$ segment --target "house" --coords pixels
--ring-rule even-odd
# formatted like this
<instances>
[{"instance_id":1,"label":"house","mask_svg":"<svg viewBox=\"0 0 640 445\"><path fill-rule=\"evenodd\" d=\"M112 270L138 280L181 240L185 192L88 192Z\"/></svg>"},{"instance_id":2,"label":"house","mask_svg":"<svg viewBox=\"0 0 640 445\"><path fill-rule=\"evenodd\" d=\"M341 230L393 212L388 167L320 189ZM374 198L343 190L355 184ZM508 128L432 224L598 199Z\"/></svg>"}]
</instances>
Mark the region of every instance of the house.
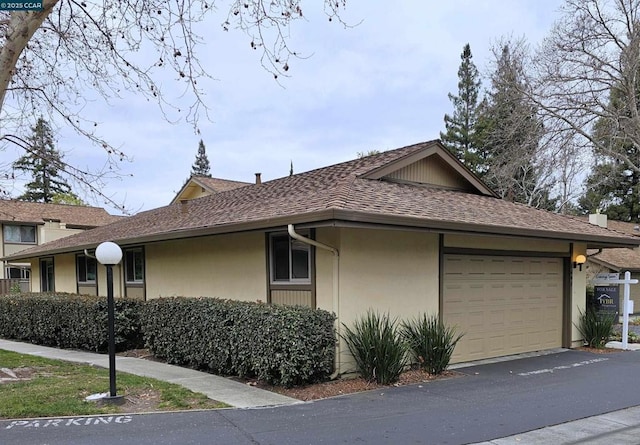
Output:
<instances>
[{"instance_id":1,"label":"house","mask_svg":"<svg viewBox=\"0 0 640 445\"><path fill-rule=\"evenodd\" d=\"M617 273L621 276L627 271L631 272L631 279L640 279L640 249L636 247L628 247L624 248L598 249L588 251L586 266L588 284L593 282L597 274L602 273ZM640 224L611 220L607 220L607 215L603 214L590 215L590 222L636 238L640 240ZM630 298L634 303L634 315L640 315L640 285L630 285ZM622 298L622 290L620 290L620 301ZM620 315L623 312L619 310Z\"/></svg>"},{"instance_id":2,"label":"house","mask_svg":"<svg viewBox=\"0 0 640 445\"><path fill-rule=\"evenodd\" d=\"M184 200L194 199L211 194L230 190L248 185L251 183L209 177L205 176L200 176L194 175L189 178L173 199L170 204L174 204ZM259 173L255 175L258 178Z\"/></svg>"},{"instance_id":3,"label":"house","mask_svg":"<svg viewBox=\"0 0 640 445\"><path fill-rule=\"evenodd\" d=\"M120 219L121 217L110 215L103 208L10 200L0 200L0 223L2 227L2 256L8 256L37 245L75 234L96 227L111 223ZM11 262L3 261L0 278L12 278L24 280L29 280L31 268L29 262Z\"/></svg>"},{"instance_id":4,"label":"house","mask_svg":"<svg viewBox=\"0 0 640 445\"><path fill-rule=\"evenodd\" d=\"M500 199L437 141L421 143L278 179L224 191L150 210L118 222L14 254L10 259L30 262L34 271L33 290L38 291L45 276L51 275L56 291L106 293L105 269L99 265L97 277L90 277L84 272L96 262L84 252L109 239L123 247L123 261L114 269L116 295L149 299L170 296L204 296L273 303L305 305L334 312L338 318L337 328L351 323L371 308L407 320L421 313L436 314L465 333L451 361L461 362L539 350L583 345L576 327L580 311L585 309L586 272L573 263L578 255L585 255L588 249L639 246L639 240L573 217L560 215ZM337 370L343 371L350 358L343 344L337 345Z\"/></svg>"}]
</instances>

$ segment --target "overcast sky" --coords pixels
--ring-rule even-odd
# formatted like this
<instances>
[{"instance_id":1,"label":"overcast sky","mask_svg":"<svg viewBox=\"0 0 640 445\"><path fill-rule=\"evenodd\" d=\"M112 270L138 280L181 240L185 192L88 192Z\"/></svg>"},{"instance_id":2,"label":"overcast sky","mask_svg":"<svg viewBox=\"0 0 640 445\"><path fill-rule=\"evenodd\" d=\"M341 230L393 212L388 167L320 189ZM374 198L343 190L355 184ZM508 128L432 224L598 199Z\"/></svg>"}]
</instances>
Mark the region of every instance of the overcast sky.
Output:
<instances>
[{"instance_id":1,"label":"overcast sky","mask_svg":"<svg viewBox=\"0 0 640 445\"><path fill-rule=\"evenodd\" d=\"M189 176L200 138L204 141L214 177L253 182L255 172L261 172L263 182L287 175L292 161L295 174L355 158L358 152L390 149L437 138L444 127L443 114L453 111L447 93L457 93L457 71L463 44L470 43L475 63L483 73L487 71L491 47L501 36L524 37L532 44L538 43L547 33L558 14L559 0L505 0L391 1L349 0L343 17L348 22L360 25L347 29L322 15L321 0L308 0L303 6L307 19L294 25L289 43L293 49L311 57L290 61L290 77L281 79L280 85L260 65L258 52L250 50L248 37L239 31L224 32L219 28L224 16L210 17L199 52L203 64L216 80L201 82L212 119L200 121L200 136L186 123L168 124L155 104L131 95L106 105L97 101L87 113L99 122L104 136L130 156L132 161L122 165L122 179L110 181L105 192L136 212L167 205ZM99 165L103 163L95 148L88 150L82 140L63 130L57 136L56 147L65 153L66 160L77 165ZM17 156L8 151L0 155L9 158ZM111 213L118 214L118 210L105 206ZM17 185L13 194L22 192Z\"/></svg>"}]
</instances>

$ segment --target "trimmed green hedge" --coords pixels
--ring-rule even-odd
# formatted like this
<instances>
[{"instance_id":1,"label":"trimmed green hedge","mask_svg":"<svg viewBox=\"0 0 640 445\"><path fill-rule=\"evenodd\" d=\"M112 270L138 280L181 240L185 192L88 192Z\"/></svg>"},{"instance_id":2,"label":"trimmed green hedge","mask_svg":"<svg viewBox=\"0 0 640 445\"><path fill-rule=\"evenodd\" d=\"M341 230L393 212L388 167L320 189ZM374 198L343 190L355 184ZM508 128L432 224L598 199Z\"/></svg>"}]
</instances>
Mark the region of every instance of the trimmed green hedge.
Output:
<instances>
[{"instance_id":1,"label":"trimmed green hedge","mask_svg":"<svg viewBox=\"0 0 640 445\"><path fill-rule=\"evenodd\" d=\"M31 342L31 343L62 348L79 349L101 352L106 352L108 348L108 317L106 297L81 296L57 293L59 294L21 294L0 296L0 337ZM115 302L115 318L116 350L120 351L143 346L139 318L142 302L138 300L117 298Z\"/></svg>"},{"instance_id":2,"label":"trimmed green hedge","mask_svg":"<svg viewBox=\"0 0 640 445\"><path fill-rule=\"evenodd\" d=\"M333 370L336 338L334 328L335 316L329 312L300 307L282 306L207 298L176 298L151 299L143 305L142 327L146 345L156 356L164 358L170 363L189 366L219 374L258 378L273 384L292 386L322 380L329 376Z\"/></svg>"}]
</instances>

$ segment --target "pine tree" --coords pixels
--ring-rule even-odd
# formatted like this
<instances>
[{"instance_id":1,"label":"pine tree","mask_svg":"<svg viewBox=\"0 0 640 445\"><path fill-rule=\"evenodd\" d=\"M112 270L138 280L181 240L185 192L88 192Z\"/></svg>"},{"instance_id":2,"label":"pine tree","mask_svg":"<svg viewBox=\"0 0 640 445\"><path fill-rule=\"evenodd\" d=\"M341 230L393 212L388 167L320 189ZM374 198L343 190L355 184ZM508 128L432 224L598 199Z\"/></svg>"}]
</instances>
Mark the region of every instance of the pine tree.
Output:
<instances>
[{"instance_id":1,"label":"pine tree","mask_svg":"<svg viewBox=\"0 0 640 445\"><path fill-rule=\"evenodd\" d=\"M593 168L586 181L585 193L579 200L580 209L585 213L594 213L598 211L607 214L608 219L632 222L640 222L640 173L628 164L640 165L640 149L628 139L624 137L623 130L608 119L601 119L596 122L592 136L597 143L594 152L597 163ZM609 101L609 108L617 113L631 117L632 113L627 108L628 103L623 88L613 87L611 91ZM640 93L640 79L635 89Z\"/></svg>"},{"instance_id":2,"label":"pine tree","mask_svg":"<svg viewBox=\"0 0 640 445\"><path fill-rule=\"evenodd\" d=\"M59 175L63 169L62 155L54 146L52 131L49 125L43 118L39 118L36 124L32 129L32 135L26 139L29 144L28 153L21 157L12 164L15 169L30 173L33 180L25 185L25 192L17 199L26 201L51 203L55 196L59 194L76 197L72 192L69 184Z\"/></svg>"},{"instance_id":3,"label":"pine tree","mask_svg":"<svg viewBox=\"0 0 640 445\"><path fill-rule=\"evenodd\" d=\"M480 109L477 126L478 157L484 165L481 170L483 179L503 198L542 208L553 209L556 203L550 197L550 184L541 183L540 167L536 163L542 135L542 126L537 116L537 109L522 92L527 88L520 47L514 54L508 44L503 45L497 58L495 71L491 74L491 87Z\"/></svg>"},{"instance_id":4,"label":"pine tree","mask_svg":"<svg viewBox=\"0 0 640 445\"><path fill-rule=\"evenodd\" d=\"M445 114L444 118L446 133L440 132L441 142L460 160L469 168L476 173L480 173L479 168L480 160L475 141L475 129L477 121L478 99L481 83L478 70L473 61L469 43L464 46L461 56L461 62L458 72L458 96L449 93L448 97L454 107L453 115Z\"/></svg>"},{"instance_id":5,"label":"pine tree","mask_svg":"<svg viewBox=\"0 0 640 445\"><path fill-rule=\"evenodd\" d=\"M205 145L201 139L199 142L198 150L194 164L192 165L191 174L193 176L200 176L211 177L210 170L210 164L206 152Z\"/></svg>"}]
</instances>

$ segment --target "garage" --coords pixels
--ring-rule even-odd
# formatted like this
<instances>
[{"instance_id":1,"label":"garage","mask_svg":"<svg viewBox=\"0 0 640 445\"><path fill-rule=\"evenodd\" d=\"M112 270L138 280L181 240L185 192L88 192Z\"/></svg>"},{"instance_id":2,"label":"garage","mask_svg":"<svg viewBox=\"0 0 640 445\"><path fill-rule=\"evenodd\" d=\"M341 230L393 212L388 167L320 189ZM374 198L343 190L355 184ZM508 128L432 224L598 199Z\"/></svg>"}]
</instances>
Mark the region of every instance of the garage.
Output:
<instances>
[{"instance_id":1,"label":"garage","mask_svg":"<svg viewBox=\"0 0 640 445\"><path fill-rule=\"evenodd\" d=\"M451 363L468 361L561 347L562 343L563 297L564 282L563 277L563 258L551 258L469 255L444 255L443 262L442 310L443 320L465 334L456 347Z\"/></svg>"}]
</instances>

